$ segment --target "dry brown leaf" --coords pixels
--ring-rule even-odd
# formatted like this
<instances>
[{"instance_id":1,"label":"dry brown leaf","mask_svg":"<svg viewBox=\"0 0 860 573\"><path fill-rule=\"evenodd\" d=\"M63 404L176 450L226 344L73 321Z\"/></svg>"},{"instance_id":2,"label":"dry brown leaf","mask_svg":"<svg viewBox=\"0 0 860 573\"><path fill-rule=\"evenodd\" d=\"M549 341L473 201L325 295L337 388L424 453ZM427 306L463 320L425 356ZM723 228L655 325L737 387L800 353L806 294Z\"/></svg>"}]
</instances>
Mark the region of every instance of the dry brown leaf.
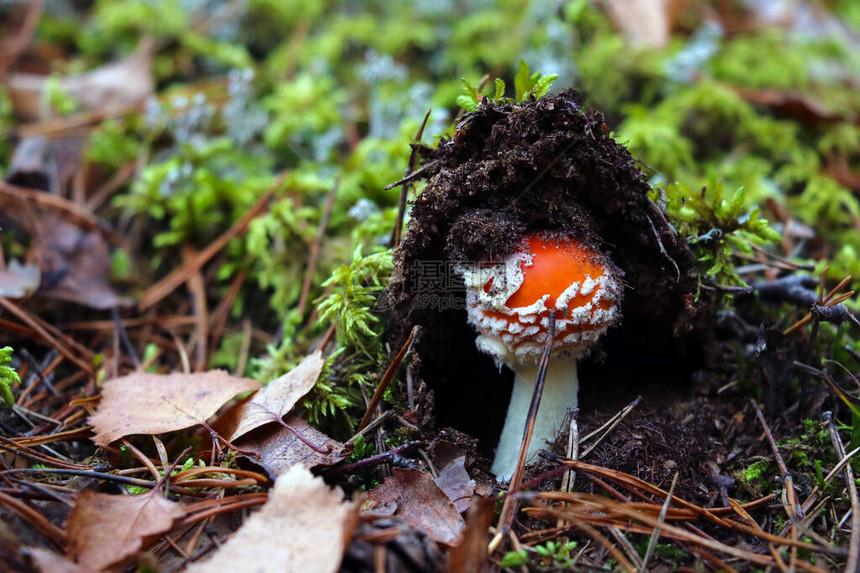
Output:
<instances>
[{"instance_id":1,"label":"dry brown leaf","mask_svg":"<svg viewBox=\"0 0 860 573\"><path fill-rule=\"evenodd\" d=\"M96 412L89 420L95 431L94 441L103 447L112 441L131 434L157 434L187 428L204 422L229 400L239 393L259 389L259 383L254 380L234 377L221 369L202 373L161 375L144 373L136 373L107 381L102 392L103 397Z\"/></svg>"},{"instance_id":2,"label":"dry brown leaf","mask_svg":"<svg viewBox=\"0 0 860 573\"><path fill-rule=\"evenodd\" d=\"M273 425L243 437L236 441L235 445L243 450L257 453L260 457L252 462L261 466L273 478L286 473L292 466L299 465L309 469L319 465L331 465L344 459L340 454L345 447L342 443L332 439L309 425L307 421L296 415L288 415L283 422L293 430L280 425Z\"/></svg>"},{"instance_id":3,"label":"dry brown leaf","mask_svg":"<svg viewBox=\"0 0 860 573\"><path fill-rule=\"evenodd\" d=\"M40 548L26 548L25 551L36 564L40 573L96 573L96 570L83 564L76 564L59 554Z\"/></svg>"},{"instance_id":4,"label":"dry brown leaf","mask_svg":"<svg viewBox=\"0 0 860 573\"><path fill-rule=\"evenodd\" d=\"M419 470L395 468L392 475L382 484L369 492L368 497L375 504L379 504L388 511L394 508L393 514L399 517L412 526L423 531L436 541L448 545L454 545L458 543L464 531L465 523L460 513L451 501L427 473ZM361 509L374 509L373 505L366 505Z\"/></svg>"},{"instance_id":5,"label":"dry brown leaf","mask_svg":"<svg viewBox=\"0 0 860 573\"><path fill-rule=\"evenodd\" d=\"M68 554L82 565L98 570L123 561L141 550L146 537L157 536L169 530L175 520L186 515L182 505L168 500L155 490L139 495L110 495L84 490L79 493L77 502L68 519L66 526L69 539Z\"/></svg>"},{"instance_id":6,"label":"dry brown leaf","mask_svg":"<svg viewBox=\"0 0 860 573\"><path fill-rule=\"evenodd\" d=\"M155 43L150 39L144 39L134 53L126 59L111 63L83 74L61 78L59 82L62 91L72 97L82 110L98 110L105 113L112 112L142 104L154 92L154 81L152 73L152 63ZM44 95L49 76L15 73L7 75L6 86L16 116L23 121L35 121L42 117L47 108Z\"/></svg>"},{"instance_id":7,"label":"dry brown leaf","mask_svg":"<svg viewBox=\"0 0 860 573\"><path fill-rule=\"evenodd\" d=\"M109 248L104 232L92 216L70 202L61 198L32 190L20 188L0 182L0 209L7 220L24 230L30 237L32 256L37 260L41 276L40 295L87 305L94 308L103 309L129 304L130 300L117 295L109 281L111 262Z\"/></svg>"},{"instance_id":8,"label":"dry brown leaf","mask_svg":"<svg viewBox=\"0 0 860 573\"><path fill-rule=\"evenodd\" d=\"M289 413L298 401L313 388L323 368L322 354L319 350L304 358L301 363L289 372L271 382L256 393L251 400L244 403L237 428L233 432L229 439L232 441L263 425L277 420Z\"/></svg>"},{"instance_id":9,"label":"dry brown leaf","mask_svg":"<svg viewBox=\"0 0 860 573\"><path fill-rule=\"evenodd\" d=\"M436 466L439 471L439 475L434 481L443 491L453 503L459 512L462 513L468 510L475 490L476 482L472 480L465 467L466 454L449 442L440 441L435 444L433 453L435 457Z\"/></svg>"},{"instance_id":10,"label":"dry brown leaf","mask_svg":"<svg viewBox=\"0 0 860 573\"><path fill-rule=\"evenodd\" d=\"M8 183L45 192L50 192L58 196L66 190L81 166L83 148L88 143L85 137L66 137L59 139L53 139L37 136L21 137L21 139L16 146L4 177Z\"/></svg>"},{"instance_id":11,"label":"dry brown leaf","mask_svg":"<svg viewBox=\"0 0 860 573\"><path fill-rule=\"evenodd\" d=\"M131 300L117 295L109 281L111 262L109 248L102 235L97 232L84 230L54 213L41 213L38 218L40 229L37 234L31 235L32 247L35 252L43 278L53 280L49 282L44 281L39 294L53 298L86 305L93 308L102 309L113 308L130 304Z\"/></svg>"},{"instance_id":12,"label":"dry brown leaf","mask_svg":"<svg viewBox=\"0 0 860 573\"><path fill-rule=\"evenodd\" d=\"M189 567L186 573L222 573L226 571L253 571L257 573L279 572L314 573L337 572L346 545L356 521L355 503L343 502L340 490L328 488L321 478L314 478L308 470L299 466L295 466L276 480L267 503L247 520L236 534L207 559Z\"/></svg>"}]
</instances>

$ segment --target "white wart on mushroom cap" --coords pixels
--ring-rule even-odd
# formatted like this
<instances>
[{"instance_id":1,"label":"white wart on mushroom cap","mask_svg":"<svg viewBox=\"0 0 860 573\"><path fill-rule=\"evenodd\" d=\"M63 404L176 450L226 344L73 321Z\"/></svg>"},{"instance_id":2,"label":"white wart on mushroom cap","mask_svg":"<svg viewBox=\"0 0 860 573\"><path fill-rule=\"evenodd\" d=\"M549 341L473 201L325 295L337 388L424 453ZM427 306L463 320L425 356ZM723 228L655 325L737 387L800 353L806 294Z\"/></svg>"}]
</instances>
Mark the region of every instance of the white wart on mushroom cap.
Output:
<instances>
[{"instance_id":1,"label":"white wart on mushroom cap","mask_svg":"<svg viewBox=\"0 0 860 573\"><path fill-rule=\"evenodd\" d=\"M553 440L569 408L576 408L578 385L575 362L587 353L603 333L620 319L620 307L623 291L619 270L600 252L569 237L547 232L527 235L512 254L499 261L461 265L459 269L466 285L468 320L478 333L476 344L481 351L493 357L499 366L505 364L516 372L515 387L493 468L500 480L510 477L519 447L540 357L546 342L551 312L556 311L556 328L551 361L529 453L546 446L545 442Z\"/></svg>"}]
</instances>

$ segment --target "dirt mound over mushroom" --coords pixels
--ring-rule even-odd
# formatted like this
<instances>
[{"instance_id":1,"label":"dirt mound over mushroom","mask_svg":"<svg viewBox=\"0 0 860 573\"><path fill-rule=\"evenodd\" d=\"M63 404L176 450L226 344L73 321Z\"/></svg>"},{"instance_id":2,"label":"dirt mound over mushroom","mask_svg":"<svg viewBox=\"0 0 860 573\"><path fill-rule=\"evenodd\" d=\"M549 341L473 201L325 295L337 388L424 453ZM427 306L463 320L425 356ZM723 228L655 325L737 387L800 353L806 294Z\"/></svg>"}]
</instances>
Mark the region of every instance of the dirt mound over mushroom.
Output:
<instances>
[{"instance_id":1,"label":"dirt mound over mushroom","mask_svg":"<svg viewBox=\"0 0 860 573\"><path fill-rule=\"evenodd\" d=\"M697 351L676 336L690 330L701 309L696 302L697 277L693 259L684 239L674 231L660 208L648 197L649 187L635 160L626 149L611 138L600 114L583 111L578 93L571 91L518 105L489 103L463 117L452 139L443 141L435 148L420 147L427 187L414 200L405 238L395 257L396 270L388 292L402 335L416 323L424 332L416 348L422 363L419 373L437 391L439 423L450 423L481 436L498 421L472 421L475 402L463 403L462 394L476 391L481 404L494 400L492 389L506 402L505 391L498 388L500 373L474 349L474 335L467 325L462 285L453 269L458 262L492 260L511 252L525 234L544 230L557 231L601 250L623 271L625 287L622 324L602 345L610 359L623 346L626 374L620 378L642 378L652 366L662 376L686 378L690 370L685 360L698 361ZM653 359L671 354L678 363L667 371ZM584 396L588 396L589 381L583 377ZM618 377L617 367L603 372ZM468 391L463 383L467 378L471 385Z\"/></svg>"}]
</instances>

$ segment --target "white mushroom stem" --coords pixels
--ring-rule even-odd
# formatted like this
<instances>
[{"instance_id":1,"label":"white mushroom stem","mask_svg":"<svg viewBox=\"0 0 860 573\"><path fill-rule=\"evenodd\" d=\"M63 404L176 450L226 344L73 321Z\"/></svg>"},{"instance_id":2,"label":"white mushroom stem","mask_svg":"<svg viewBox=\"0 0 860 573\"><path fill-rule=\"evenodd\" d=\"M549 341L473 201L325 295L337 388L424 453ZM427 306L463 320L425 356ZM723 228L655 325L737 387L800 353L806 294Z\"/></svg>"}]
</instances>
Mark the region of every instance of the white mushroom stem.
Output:
<instances>
[{"instance_id":1,"label":"white mushroom stem","mask_svg":"<svg viewBox=\"0 0 860 573\"><path fill-rule=\"evenodd\" d=\"M578 402L577 360L570 359L556 362L551 361L547 370L542 396L526 458L527 464L538 449L548 449L548 443L554 442L569 409L576 409ZM537 363L510 365L515 372L514 386L506 418L491 470L500 482L509 480L514 472L524 437L525 424L533 394L539 368Z\"/></svg>"}]
</instances>

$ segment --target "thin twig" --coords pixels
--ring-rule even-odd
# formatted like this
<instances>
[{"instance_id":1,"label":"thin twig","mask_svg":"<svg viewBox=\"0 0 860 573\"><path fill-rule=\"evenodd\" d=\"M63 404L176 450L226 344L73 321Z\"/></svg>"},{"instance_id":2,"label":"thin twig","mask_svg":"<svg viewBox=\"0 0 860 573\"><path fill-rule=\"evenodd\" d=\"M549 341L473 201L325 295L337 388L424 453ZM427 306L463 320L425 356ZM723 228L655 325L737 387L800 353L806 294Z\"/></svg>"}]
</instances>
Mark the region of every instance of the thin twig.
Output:
<instances>
[{"instance_id":1,"label":"thin twig","mask_svg":"<svg viewBox=\"0 0 860 573\"><path fill-rule=\"evenodd\" d=\"M140 367L140 361L134 348L129 339L126 331L122 324L122 322L118 308L111 309L111 314L114 326L114 331L118 334L119 339L136 369Z\"/></svg>"},{"instance_id":2,"label":"thin twig","mask_svg":"<svg viewBox=\"0 0 860 573\"><path fill-rule=\"evenodd\" d=\"M860 570L860 524L860 499L850 463L844 463L844 472L846 487L848 491L852 510L852 519L848 558L845 569L845 573L855 573ZM827 423L832 443L841 461L847 458L844 447L832 419L832 415L829 411L824 413L823 417Z\"/></svg>"},{"instance_id":3,"label":"thin twig","mask_svg":"<svg viewBox=\"0 0 860 573\"><path fill-rule=\"evenodd\" d=\"M129 477L89 470L56 469L44 468L20 468L0 471L0 474L46 473L75 476L147 488L154 488L158 484L155 481ZM174 486L170 486L170 492L182 495L189 495L198 497L203 494L195 492L189 488Z\"/></svg>"},{"instance_id":4,"label":"thin twig","mask_svg":"<svg viewBox=\"0 0 860 573\"><path fill-rule=\"evenodd\" d=\"M646 218L650 225L660 251L663 256L671 262L676 272L676 282L680 282L680 270L677 263L668 253L665 248L659 235L659 233L653 221L646 214ZM660 211L652 201L651 204L655 211Z\"/></svg>"},{"instance_id":5,"label":"thin twig","mask_svg":"<svg viewBox=\"0 0 860 573\"><path fill-rule=\"evenodd\" d=\"M92 363L93 354L83 347L61 333L45 321L4 297L0 297L0 305L18 318L37 333L45 343L54 348L69 360L91 375L94 371Z\"/></svg>"},{"instance_id":6,"label":"thin twig","mask_svg":"<svg viewBox=\"0 0 860 573\"><path fill-rule=\"evenodd\" d=\"M391 237L390 248L398 248L401 239L403 223L405 215L409 186L405 181L401 186L401 188L398 205L398 211ZM413 146L410 156L405 176L408 177L414 169L417 156L417 147ZM420 142L423 136L423 133L432 110L428 110L415 137L416 142Z\"/></svg>"},{"instance_id":7,"label":"thin twig","mask_svg":"<svg viewBox=\"0 0 860 573\"><path fill-rule=\"evenodd\" d=\"M566 449L566 454L569 459L579 459L580 438L579 437L579 428L577 420L578 409L568 410L569 426L568 441ZM563 491L572 491L575 481L575 472L572 469L563 475L561 489Z\"/></svg>"},{"instance_id":8,"label":"thin twig","mask_svg":"<svg viewBox=\"0 0 860 573\"><path fill-rule=\"evenodd\" d=\"M413 448L424 446L427 444L427 440L419 440L404 444L392 449L358 461L353 463L336 466L330 466L314 472L328 478L330 478L355 472L355 471L375 466L384 463L393 462L401 458L402 454Z\"/></svg>"},{"instance_id":9,"label":"thin twig","mask_svg":"<svg viewBox=\"0 0 860 573\"><path fill-rule=\"evenodd\" d=\"M387 410L374 419L362 429L356 433L343 444L346 446L351 446L361 435L362 437L385 421L392 417L396 417L395 410Z\"/></svg>"},{"instance_id":10,"label":"thin twig","mask_svg":"<svg viewBox=\"0 0 860 573\"><path fill-rule=\"evenodd\" d=\"M555 336L556 311L552 311L549 316L548 327L546 338L529 409L525 423L522 442L516 466L510 481L498 524L498 530L503 535L510 529L518 502L515 494L519 489L522 479L526 459L534 428L537 412L539 408Z\"/></svg>"},{"instance_id":11,"label":"thin twig","mask_svg":"<svg viewBox=\"0 0 860 573\"><path fill-rule=\"evenodd\" d=\"M41 367L33 356L26 348L22 348L18 352L31 366L35 375L49 392L54 396L59 396L59 393L46 376Z\"/></svg>"},{"instance_id":12,"label":"thin twig","mask_svg":"<svg viewBox=\"0 0 860 573\"><path fill-rule=\"evenodd\" d=\"M419 327L415 326L411 331L408 338L389 366L374 393L363 417L357 428L359 432L370 422L384 394L411 345L413 339Z\"/></svg>"},{"instance_id":13,"label":"thin twig","mask_svg":"<svg viewBox=\"0 0 860 573\"><path fill-rule=\"evenodd\" d=\"M423 166L417 170L401 179L392 183L388 185L383 188L385 190L389 190L400 185L402 185L418 178L431 168L437 164L440 160L436 160L428 163Z\"/></svg>"},{"instance_id":14,"label":"thin twig","mask_svg":"<svg viewBox=\"0 0 860 573\"><path fill-rule=\"evenodd\" d=\"M31 525L42 535L57 547L62 549L66 544L66 532L53 524L43 515L40 512L21 500L16 499L0 491L0 505L4 505L25 520Z\"/></svg>"},{"instance_id":15,"label":"thin twig","mask_svg":"<svg viewBox=\"0 0 860 573\"><path fill-rule=\"evenodd\" d=\"M657 526L654 530L649 540L645 556L642 561L641 571L647 571L647 566L660 538L661 527ZM673 477L669 490L658 517L658 523L664 523L666 519L666 514L670 505L679 474L676 472Z\"/></svg>"},{"instance_id":16,"label":"thin twig","mask_svg":"<svg viewBox=\"0 0 860 573\"><path fill-rule=\"evenodd\" d=\"M642 398L641 396L637 396L637 397L609 419L602 425L585 436L581 438L581 442L586 442L593 438L600 433L605 433L598 441L598 442L605 438L606 435L610 433L612 429L640 403ZM580 458L584 457L584 453ZM592 450L590 449L585 454Z\"/></svg>"},{"instance_id":17,"label":"thin twig","mask_svg":"<svg viewBox=\"0 0 860 573\"><path fill-rule=\"evenodd\" d=\"M206 296L206 284L200 268L195 272L190 274L185 282L188 291L191 297L192 312L195 319L195 328L194 333L188 345L194 350L195 355L194 372L200 372L205 368L208 351L208 341L210 334L209 314ZM181 249L183 264L187 264L195 260L198 254L196 250L188 243L182 245Z\"/></svg>"},{"instance_id":18,"label":"thin twig","mask_svg":"<svg viewBox=\"0 0 860 573\"><path fill-rule=\"evenodd\" d=\"M772 450L781 476L784 481L786 494L788 498L789 506L791 510L790 514L802 516L803 511L797 502L792 477L789 473L786 465L778 449L776 442L768 425L756 401L751 399L751 404L755 412L758 419L764 430L766 438Z\"/></svg>"},{"instance_id":19,"label":"thin twig","mask_svg":"<svg viewBox=\"0 0 860 573\"><path fill-rule=\"evenodd\" d=\"M191 276L198 271L233 238L245 232L251 221L265 211L269 202L274 195L282 186L288 174L285 170L276 181L240 219L229 229L211 243L192 260L187 262L147 289L138 306L140 311L144 311L157 303L174 291Z\"/></svg>"}]
</instances>

